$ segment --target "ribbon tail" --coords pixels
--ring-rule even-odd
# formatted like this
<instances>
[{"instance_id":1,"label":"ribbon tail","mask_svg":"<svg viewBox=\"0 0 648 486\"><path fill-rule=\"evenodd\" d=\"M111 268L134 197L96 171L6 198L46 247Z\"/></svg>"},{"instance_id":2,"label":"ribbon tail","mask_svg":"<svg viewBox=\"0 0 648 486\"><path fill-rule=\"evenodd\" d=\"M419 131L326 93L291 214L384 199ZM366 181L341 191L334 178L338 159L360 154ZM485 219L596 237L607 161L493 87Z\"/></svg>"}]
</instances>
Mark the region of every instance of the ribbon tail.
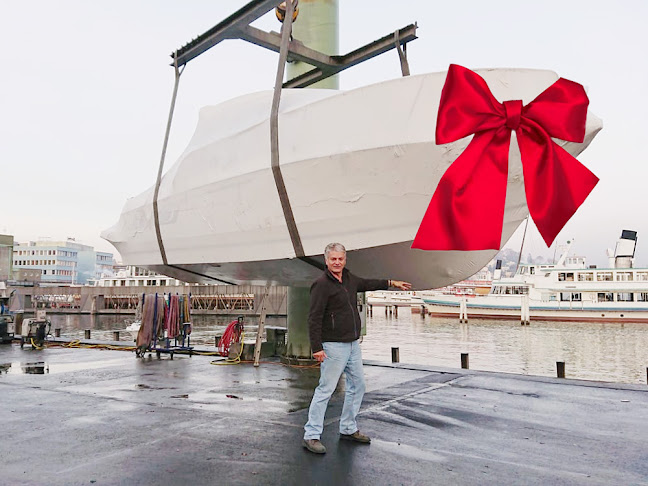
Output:
<instances>
[{"instance_id":1,"label":"ribbon tail","mask_svg":"<svg viewBox=\"0 0 648 486\"><path fill-rule=\"evenodd\" d=\"M532 217L547 246L551 246L557 235L585 200L599 181L597 177L569 153L552 141L546 133L533 130L520 137L518 130L518 140L522 158L527 204Z\"/></svg>"},{"instance_id":2,"label":"ribbon tail","mask_svg":"<svg viewBox=\"0 0 648 486\"><path fill-rule=\"evenodd\" d=\"M500 248L508 173L508 155L511 131L503 126L500 130L491 130L476 134L469 145L447 170L441 179L436 189L412 244L412 248L427 250L461 250L468 251Z\"/></svg>"}]
</instances>

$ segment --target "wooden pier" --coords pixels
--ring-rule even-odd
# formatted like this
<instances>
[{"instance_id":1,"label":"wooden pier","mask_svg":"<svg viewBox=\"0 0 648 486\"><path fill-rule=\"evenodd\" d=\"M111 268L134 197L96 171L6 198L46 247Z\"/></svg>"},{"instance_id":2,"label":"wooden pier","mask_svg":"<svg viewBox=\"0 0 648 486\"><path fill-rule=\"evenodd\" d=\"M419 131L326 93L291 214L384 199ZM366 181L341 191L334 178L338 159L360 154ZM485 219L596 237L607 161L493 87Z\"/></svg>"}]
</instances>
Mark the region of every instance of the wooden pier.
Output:
<instances>
[{"instance_id":1,"label":"wooden pier","mask_svg":"<svg viewBox=\"0 0 648 486\"><path fill-rule=\"evenodd\" d=\"M13 292L10 302L10 309L15 310L21 309L28 313L34 312L38 309L45 309L49 313L82 314L135 314L139 300L143 294L175 294L186 295L191 294L192 314L225 315L258 315L260 311L260 302L264 292L264 286L244 285L240 286L224 285L196 285L194 286L138 286L116 287L63 286L49 287L11 287L8 292ZM270 288L267 310L267 315L286 315L286 287L277 286Z\"/></svg>"}]
</instances>

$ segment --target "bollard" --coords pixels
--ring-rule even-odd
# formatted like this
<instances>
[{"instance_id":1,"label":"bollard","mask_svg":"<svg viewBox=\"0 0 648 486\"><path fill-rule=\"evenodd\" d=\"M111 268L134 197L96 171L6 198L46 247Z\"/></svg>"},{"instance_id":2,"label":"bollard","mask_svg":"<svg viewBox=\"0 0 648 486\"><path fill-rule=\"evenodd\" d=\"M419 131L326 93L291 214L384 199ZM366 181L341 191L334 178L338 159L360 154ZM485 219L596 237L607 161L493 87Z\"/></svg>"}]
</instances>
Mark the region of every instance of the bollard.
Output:
<instances>
[{"instance_id":1,"label":"bollard","mask_svg":"<svg viewBox=\"0 0 648 486\"><path fill-rule=\"evenodd\" d=\"M373 315L373 305L369 305L369 316L372 317Z\"/></svg>"},{"instance_id":2,"label":"bollard","mask_svg":"<svg viewBox=\"0 0 648 486\"><path fill-rule=\"evenodd\" d=\"M215 347L218 348L220 339L220 336L216 335L215 338Z\"/></svg>"},{"instance_id":3,"label":"bollard","mask_svg":"<svg viewBox=\"0 0 648 486\"><path fill-rule=\"evenodd\" d=\"M464 369L469 369L469 353L461 353L461 368Z\"/></svg>"},{"instance_id":4,"label":"bollard","mask_svg":"<svg viewBox=\"0 0 648 486\"><path fill-rule=\"evenodd\" d=\"M395 363L399 363L399 348L397 347L392 347L391 350L392 358L392 362Z\"/></svg>"},{"instance_id":5,"label":"bollard","mask_svg":"<svg viewBox=\"0 0 648 486\"><path fill-rule=\"evenodd\" d=\"M565 362L559 362L556 362L557 370L557 377L560 378L565 378Z\"/></svg>"},{"instance_id":6,"label":"bollard","mask_svg":"<svg viewBox=\"0 0 648 486\"><path fill-rule=\"evenodd\" d=\"M388 314L388 307L389 306L385 305L385 316L389 315Z\"/></svg>"},{"instance_id":7,"label":"bollard","mask_svg":"<svg viewBox=\"0 0 648 486\"><path fill-rule=\"evenodd\" d=\"M85 339L90 339L91 337L91 331L90 329L86 329L85 332Z\"/></svg>"},{"instance_id":8,"label":"bollard","mask_svg":"<svg viewBox=\"0 0 648 486\"><path fill-rule=\"evenodd\" d=\"M394 306L394 314L395 318L398 318L398 306Z\"/></svg>"},{"instance_id":9,"label":"bollard","mask_svg":"<svg viewBox=\"0 0 648 486\"><path fill-rule=\"evenodd\" d=\"M113 331L113 340L115 341L119 341L120 339L120 332L118 331Z\"/></svg>"},{"instance_id":10,"label":"bollard","mask_svg":"<svg viewBox=\"0 0 648 486\"><path fill-rule=\"evenodd\" d=\"M55 331L55 337L60 337L61 333L61 329L60 328L56 328Z\"/></svg>"}]
</instances>

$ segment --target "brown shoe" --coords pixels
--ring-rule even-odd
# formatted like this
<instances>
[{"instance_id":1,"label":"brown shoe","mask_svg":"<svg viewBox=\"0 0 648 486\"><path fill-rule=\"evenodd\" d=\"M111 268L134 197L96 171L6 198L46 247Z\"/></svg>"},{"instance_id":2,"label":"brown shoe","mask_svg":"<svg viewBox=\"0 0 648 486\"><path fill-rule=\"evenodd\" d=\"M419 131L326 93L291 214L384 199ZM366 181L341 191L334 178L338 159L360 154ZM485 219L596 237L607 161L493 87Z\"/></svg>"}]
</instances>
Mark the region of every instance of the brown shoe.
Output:
<instances>
[{"instance_id":1,"label":"brown shoe","mask_svg":"<svg viewBox=\"0 0 648 486\"><path fill-rule=\"evenodd\" d=\"M326 449L319 439L303 439L303 447L304 447L311 452L318 454L322 454L326 453Z\"/></svg>"},{"instance_id":2,"label":"brown shoe","mask_svg":"<svg viewBox=\"0 0 648 486\"><path fill-rule=\"evenodd\" d=\"M340 434L340 439L347 440L349 440L362 443L369 444L371 441L370 437L367 436L361 433L359 432L361 431L356 431L355 433L351 434Z\"/></svg>"}]
</instances>

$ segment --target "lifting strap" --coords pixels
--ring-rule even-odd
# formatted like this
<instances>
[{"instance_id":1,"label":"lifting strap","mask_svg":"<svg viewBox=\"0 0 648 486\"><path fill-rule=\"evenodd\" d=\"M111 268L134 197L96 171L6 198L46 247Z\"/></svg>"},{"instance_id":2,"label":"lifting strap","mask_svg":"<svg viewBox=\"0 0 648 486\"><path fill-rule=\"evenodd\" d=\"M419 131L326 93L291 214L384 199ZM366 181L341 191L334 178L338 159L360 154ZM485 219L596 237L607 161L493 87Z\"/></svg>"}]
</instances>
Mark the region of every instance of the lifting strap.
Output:
<instances>
[{"instance_id":1,"label":"lifting strap","mask_svg":"<svg viewBox=\"0 0 648 486\"><path fill-rule=\"evenodd\" d=\"M159 221L158 202L158 198L164 164L169 137L173 116L178 89L180 77L186 66L185 64L179 71L177 61L177 51L174 55L175 81L167 125L157 177L154 193L153 202L154 221L157 239L160 252L164 265L168 265L168 262L162 238Z\"/></svg>"},{"instance_id":2,"label":"lifting strap","mask_svg":"<svg viewBox=\"0 0 648 486\"><path fill-rule=\"evenodd\" d=\"M305 256L300 236L296 224L280 167L279 154L278 114L285 68L289 47L289 43L292 33L294 0L287 0L285 18L282 24L280 50L270 118L271 152L271 166L275 182L282 207L287 227L296 257L301 258Z\"/></svg>"},{"instance_id":3,"label":"lifting strap","mask_svg":"<svg viewBox=\"0 0 648 486\"><path fill-rule=\"evenodd\" d=\"M397 29L394 33L394 39L397 51L399 56L401 68L402 77L409 76L410 74L409 66L407 56L407 43L404 43L402 47L401 46L399 35L399 31Z\"/></svg>"}]
</instances>

